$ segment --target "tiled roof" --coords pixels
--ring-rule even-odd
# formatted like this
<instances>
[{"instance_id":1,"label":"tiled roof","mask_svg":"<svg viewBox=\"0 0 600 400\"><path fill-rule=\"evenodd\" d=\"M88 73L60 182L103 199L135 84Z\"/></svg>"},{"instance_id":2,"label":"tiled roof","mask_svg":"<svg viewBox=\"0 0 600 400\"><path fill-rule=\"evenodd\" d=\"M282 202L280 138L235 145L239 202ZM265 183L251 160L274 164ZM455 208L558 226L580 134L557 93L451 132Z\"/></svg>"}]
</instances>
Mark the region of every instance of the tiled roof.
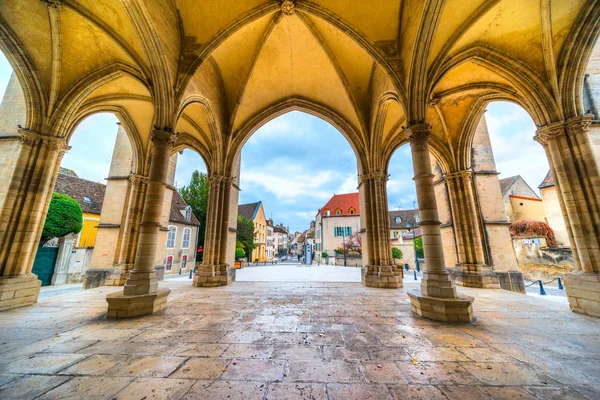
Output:
<instances>
[{"instance_id":1,"label":"tiled roof","mask_svg":"<svg viewBox=\"0 0 600 400\"><path fill-rule=\"evenodd\" d=\"M407 223L414 223L415 215L418 215L419 213L418 209L411 209L407 210L389 211L389 217L390 229L403 229L408 227ZM399 216L400 219L397 223L396 220Z\"/></svg>"},{"instance_id":2,"label":"tiled roof","mask_svg":"<svg viewBox=\"0 0 600 400\"><path fill-rule=\"evenodd\" d=\"M277 225L275 225L274 228L274 232L278 232L281 233L286 234L289 232L284 227Z\"/></svg>"},{"instance_id":3,"label":"tiled roof","mask_svg":"<svg viewBox=\"0 0 600 400\"><path fill-rule=\"evenodd\" d=\"M54 192L68 195L77 201L80 205L83 212L95 214L100 214L102 209L103 202L106 186L103 184L83 179L78 177L74 174L59 173L57 179L54 190Z\"/></svg>"},{"instance_id":4,"label":"tiled roof","mask_svg":"<svg viewBox=\"0 0 600 400\"><path fill-rule=\"evenodd\" d=\"M341 213L340 216L356 216L360 215L360 209L359 192L343 194L334 195L324 206L320 211L322 216L324 216L324 211L329 210L330 212L330 216L336 216L336 210L340 209ZM350 214L350 210L352 207L354 210L354 214Z\"/></svg>"},{"instance_id":5,"label":"tiled roof","mask_svg":"<svg viewBox=\"0 0 600 400\"><path fill-rule=\"evenodd\" d=\"M551 170L549 170L546 176L539 186L538 185L538 189L540 189L548 187L555 186L554 180L552 175Z\"/></svg>"},{"instance_id":6,"label":"tiled roof","mask_svg":"<svg viewBox=\"0 0 600 400\"><path fill-rule=\"evenodd\" d=\"M256 214L260 204L260 202L245 204L238 205L238 215L250 220L253 220Z\"/></svg>"},{"instance_id":7,"label":"tiled roof","mask_svg":"<svg viewBox=\"0 0 600 400\"><path fill-rule=\"evenodd\" d=\"M507 178L499 179L499 182L502 195L504 195L512 184L521 176L518 175L516 176L509 177Z\"/></svg>"},{"instance_id":8,"label":"tiled roof","mask_svg":"<svg viewBox=\"0 0 600 400\"><path fill-rule=\"evenodd\" d=\"M200 225L198 220L192 211L190 221L187 221L180 211L185 209L187 206L187 204L181 196L178 191L174 190L173 193L171 204L169 220L171 222L189 225L199 226Z\"/></svg>"}]
</instances>

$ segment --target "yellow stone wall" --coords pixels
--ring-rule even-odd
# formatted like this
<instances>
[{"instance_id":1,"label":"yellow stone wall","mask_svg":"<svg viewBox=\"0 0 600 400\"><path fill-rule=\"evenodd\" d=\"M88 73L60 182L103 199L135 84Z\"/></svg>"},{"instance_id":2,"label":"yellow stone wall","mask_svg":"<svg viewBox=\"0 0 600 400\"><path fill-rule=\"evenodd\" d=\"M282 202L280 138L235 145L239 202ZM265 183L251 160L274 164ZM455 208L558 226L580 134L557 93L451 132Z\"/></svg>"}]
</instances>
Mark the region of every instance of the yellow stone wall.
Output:
<instances>
[{"instance_id":1,"label":"yellow stone wall","mask_svg":"<svg viewBox=\"0 0 600 400\"><path fill-rule=\"evenodd\" d=\"M538 221L545 222L545 216L544 205L541 200L527 199L522 198L518 197L510 197L510 201L512 212L512 221L516 221L525 219Z\"/></svg>"},{"instance_id":2,"label":"yellow stone wall","mask_svg":"<svg viewBox=\"0 0 600 400\"><path fill-rule=\"evenodd\" d=\"M263 261L266 259L266 220L263 206L261 201L259 207L258 212L253 220L255 229L255 243L259 245L253 250L252 255L252 261L256 260Z\"/></svg>"}]
</instances>

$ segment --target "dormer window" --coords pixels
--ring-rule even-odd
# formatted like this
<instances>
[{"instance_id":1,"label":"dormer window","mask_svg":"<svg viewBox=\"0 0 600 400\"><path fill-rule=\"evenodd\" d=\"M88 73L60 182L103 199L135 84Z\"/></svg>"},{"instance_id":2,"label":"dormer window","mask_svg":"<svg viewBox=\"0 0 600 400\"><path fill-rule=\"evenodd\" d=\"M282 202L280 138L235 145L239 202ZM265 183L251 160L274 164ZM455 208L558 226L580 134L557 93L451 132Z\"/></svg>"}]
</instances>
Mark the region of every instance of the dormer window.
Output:
<instances>
[{"instance_id":1,"label":"dormer window","mask_svg":"<svg viewBox=\"0 0 600 400\"><path fill-rule=\"evenodd\" d=\"M185 219L188 223L189 222L191 221L192 211L191 206L187 205L185 209Z\"/></svg>"},{"instance_id":2,"label":"dormer window","mask_svg":"<svg viewBox=\"0 0 600 400\"><path fill-rule=\"evenodd\" d=\"M88 197L84 196L83 199L85 204L90 205L92 204L92 200Z\"/></svg>"},{"instance_id":3,"label":"dormer window","mask_svg":"<svg viewBox=\"0 0 600 400\"><path fill-rule=\"evenodd\" d=\"M419 215L417 214L415 214L415 221L418 223L420 219L419 220Z\"/></svg>"},{"instance_id":4,"label":"dormer window","mask_svg":"<svg viewBox=\"0 0 600 400\"><path fill-rule=\"evenodd\" d=\"M330 215L330 211L328 210L326 210L324 214L325 214L326 217L329 217Z\"/></svg>"},{"instance_id":5,"label":"dormer window","mask_svg":"<svg viewBox=\"0 0 600 400\"><path fill-rule=\"evenodd\" d=\"M349 214L352 215L356 214L355 213L355 209L351 207L349 210Z\"/></svg>"},{"instance_id":6,"label":"dormer window","mask_svg":"<svg viewBox=\"0 0 600 400\"><path fill-rule=\"evenodd\" d=\"M341 209L336 209L335 215L337 216L341 215Z\"/></svg>"},{"instance_id":7,"label":"dormer window","mask_svg":"<svg viewBox=\"0 0 600 400\"><path fill-rule=\"evenodd\" d=\"M401 221L401 216L400 218L399 216L395 218L395 223L400 224L402 220Z\"/></svg>"}]
</instances>

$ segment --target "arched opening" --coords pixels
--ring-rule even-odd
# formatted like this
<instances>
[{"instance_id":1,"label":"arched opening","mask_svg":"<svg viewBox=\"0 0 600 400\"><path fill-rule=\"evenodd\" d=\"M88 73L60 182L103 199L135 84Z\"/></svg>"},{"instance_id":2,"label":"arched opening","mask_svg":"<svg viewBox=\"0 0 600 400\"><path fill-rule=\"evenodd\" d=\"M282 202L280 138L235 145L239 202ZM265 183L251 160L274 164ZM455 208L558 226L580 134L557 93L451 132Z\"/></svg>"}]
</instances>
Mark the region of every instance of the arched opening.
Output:
<instances>
[{"instance_id":1,"label":"arched opening","mask_svg":"<svg viewBox=\"0 0 600 400\"><path fill-rule=\"evenodd\" d=\"M419 227L417 198L413 179L414 175L411 150L409 144L405 144L395 150L388 164L389 179L387 185L390 237L393 255L392 259L395 265L417 271L417 260L423 261L421 233ZM420 272L421 263L418 267Z\"/></svg>"},{"instance_id":2,"label":"arched opening","mask_svg":"<svg viewBox=\"0 0 600 400\"><path fill-rule=\"evenodd\" d=\"M360 282L360 268L345 272L347 276L326 276L325 270L310 276L308 268L305 274L298 274L297 265L328 265L335 271L335 265L343 265L344 259L343 249L352 236L360 238L361 224L356 155L346 138L332 125L321 118L301 111L293 111L282 113L259 127L245 143L241 153L240 194L238 217L242 224L249 220L253 227L256 247L251 251L239 250L251 264L269 267L273 263L285 263L284 268L273 268L274 274L263 273L254 268L238 271L238 280L323 280L350 279ZM346 266L361 266L361 246L346 247ZM238 229L238 247L248 241Z\"/></svg>"},{"instance_id":3,"label":"arched opening","mask_svg":"<svg viewBox=\"0 0 600 400\"><path fill-rule=\"evenodd\" d=\"M185 281L190 280L190 273L198 262L202 261L209 193L207 167L203 159L197 151L191 149L184 144L176 145L170 158L168 175L161 216L161 227L169 227L159 231L158 247L155 261L161 270L164 265L165 279L173 279Z\"/></svg>"}]
</instances>

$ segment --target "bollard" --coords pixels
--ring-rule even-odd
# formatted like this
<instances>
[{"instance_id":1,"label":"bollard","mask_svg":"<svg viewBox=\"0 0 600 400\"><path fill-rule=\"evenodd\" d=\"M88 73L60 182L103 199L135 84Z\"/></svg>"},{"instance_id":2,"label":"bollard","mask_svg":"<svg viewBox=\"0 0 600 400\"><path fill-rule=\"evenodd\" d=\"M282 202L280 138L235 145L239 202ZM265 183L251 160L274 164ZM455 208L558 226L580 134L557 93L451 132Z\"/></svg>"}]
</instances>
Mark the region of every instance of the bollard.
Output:
<instances>
[{"instance_id":1,"label":"bollard","mask_svg":"<svg viewBox=\"0 0 600 400\"><path fill-rule=\"evenodd\" d=\"M558 289L560 290L564 290L564 288L561 281L561 278L557 278L558 282Z\"/></svg>"},{"instance_id":2,"label":"bollard","mask_svg":"<svg viewBox=\"0 0 600 400\"><path fill-rule=\"evenodd\" d=\"M420 272L420 266L417 262L416 267L416 271L419 272Z\"/></svg>"},{"instance_id":3,"label":"bollard","mask_svg":"<svg viewBox=\"0 0 600 400\"><path fill-rule=\"evenodd\" d=\"M546 295L546 293L544 289L543 284L541 280L538 280L538 282L540 290L540 295Z\"/></svg>"},{"instance_id":4,"label":"bollard","mask_svg":"<svg viewBox=\"0 0 600 400\"><path fill-rule=\"evenodd\" d=\"M417 278L417 272L415 269L414 274L414 279L416 282Z\"/></svg>"},{"instance_id":5,"label":"bollard","mask_svg":"<svg viewBox=\"0 0 600 400\"><path fill-rule=\"evenodd\" d=\"M404 266L407 272L409 269L409 265L406 263Z\"/></svg>"},{"instance_id":6,"label":"bollard","mask_svg":"<svg viewBox=\"0 0 600 400\"><path fill-rule=\"evenodd\" d=\"M193 272L192 268L190 268L189 279L192 279L192 272Z\"/></svg>"}]
</instances>

